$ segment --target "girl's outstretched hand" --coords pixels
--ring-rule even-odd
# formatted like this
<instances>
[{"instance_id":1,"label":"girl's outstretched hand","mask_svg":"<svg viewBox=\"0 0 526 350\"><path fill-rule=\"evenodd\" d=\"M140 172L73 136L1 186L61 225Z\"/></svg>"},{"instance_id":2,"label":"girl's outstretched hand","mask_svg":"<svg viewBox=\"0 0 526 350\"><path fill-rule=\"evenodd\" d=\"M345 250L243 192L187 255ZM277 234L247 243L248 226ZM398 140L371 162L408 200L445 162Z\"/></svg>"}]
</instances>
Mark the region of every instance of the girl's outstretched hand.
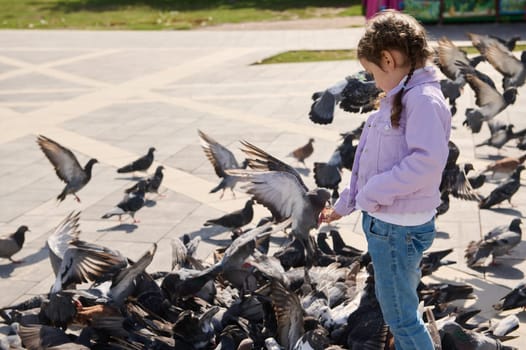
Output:
<instances>
[{"instance_id":1,"label":"girl's outstretched hand","mask_svg":"<svg viewBox=\"0 0 526 350\"><path fill-rule=\"evenodd\" d=\"M342 216L335 211L332 207L325 207L321 212L319 218L319 222L321 223L322 222L329 223L336 220L340 219Z\"/></svg>"}]
</instances>

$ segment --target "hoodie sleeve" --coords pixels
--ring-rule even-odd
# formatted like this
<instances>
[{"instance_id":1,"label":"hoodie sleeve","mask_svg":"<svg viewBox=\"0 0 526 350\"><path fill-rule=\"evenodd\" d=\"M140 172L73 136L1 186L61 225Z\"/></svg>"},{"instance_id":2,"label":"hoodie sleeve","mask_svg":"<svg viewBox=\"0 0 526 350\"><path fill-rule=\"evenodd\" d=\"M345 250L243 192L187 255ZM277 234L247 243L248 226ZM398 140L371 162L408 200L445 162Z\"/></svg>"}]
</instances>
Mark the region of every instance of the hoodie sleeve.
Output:
<instances>
[{"instance_id":1,"label":"hoodie sleeve","mask_svg":"<svg viewBox=\"0 0 526 350\"><path fill-rule=\"evenodd\" d=\"M371 177L357 195L356 202L359 207L370 212L376 212L380 206L391 206L397 197L403 197L428 186L432 183L439 182L448 154L447 142L450 132L450 115L445 106L431 96L421 95L417 98L413 94L413 98L408 97L405 102L407 119L405 134L405 138L408 148L408 155L402 159L399 163L389 170L378 174Z\"/></svg>"}]
</instances>

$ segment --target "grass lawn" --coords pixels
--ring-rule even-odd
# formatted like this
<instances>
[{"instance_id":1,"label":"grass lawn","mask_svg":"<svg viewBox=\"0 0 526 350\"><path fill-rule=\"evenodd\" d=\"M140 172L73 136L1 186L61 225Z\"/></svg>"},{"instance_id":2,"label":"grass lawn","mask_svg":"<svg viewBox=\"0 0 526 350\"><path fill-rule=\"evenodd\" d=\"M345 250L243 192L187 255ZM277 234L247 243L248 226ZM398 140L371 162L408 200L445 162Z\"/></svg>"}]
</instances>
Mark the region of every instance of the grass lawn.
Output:
<instances>
[{"instance_id":1,"label":"grass lawn","mask_svg":"<svg viewBox=\"0 0 526 350\"><path fill-rule=\"evenodd\" d=\"M237 23L251 21L284 20L293 19L361 15L361 0L341 0L232 0L0 0L0 28L34 29L84 29L88 30L99 29L137 30L188 29L225 23Z\"/></svg>"},{"instance_id":2,"label":"grass lawn","mask_svg":"<svg viewBox=\"0 0 526 350\"><path fill-rule=\"evenodd\" d=\"M254 64L266 64L287 63L304 62L327 61L341 60L356 59L356 49L351 49L347 50L311 50L289 51L274 55ZM479 51L475 47L469 46L460 46L459 48L471 55L478 55ZM515 47L514 51L522 51L526 50L526 45L520 44Z\"/></svg>"}]
</instances>

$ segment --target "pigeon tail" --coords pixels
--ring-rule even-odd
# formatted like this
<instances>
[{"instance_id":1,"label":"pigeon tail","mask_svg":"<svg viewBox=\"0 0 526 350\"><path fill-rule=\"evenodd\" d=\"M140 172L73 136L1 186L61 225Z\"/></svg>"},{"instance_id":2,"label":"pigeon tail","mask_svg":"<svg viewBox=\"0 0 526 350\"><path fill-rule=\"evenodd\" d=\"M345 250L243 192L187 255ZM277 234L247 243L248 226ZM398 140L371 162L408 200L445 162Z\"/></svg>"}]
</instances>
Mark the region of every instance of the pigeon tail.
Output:
<instances>
[{"instance_id":1,"label":"pigeon tail","mask_svg":"<svg viewBox=\"0 0 526 350\"><path fill-rule=\"evenodd\" d=\"M226 182L224 178L223 178L219 184L215 187L210 190L209 193L215 193L222 189L225 189L225 186Z\"/></svg>"},{"instance_id":2,"label":"pigeon tail","mask_svg":"<svg viewBox=\"0 0 526 350\"><path fill-rule=\"evenodd\" d=\"M65 187L62 192L58 195L56 199L60 202L62 202L65 198L67 194L66 187Z\"/></svg>"},{"instance_id":3,"label":"pigeon tail","mask_svg":"<svg viewBox=\"0 0 526 350\"><path fill-rule=\"evenodd\" d=\"M132 165L130 164L131 165L127 165L122 167L118 169L117 170L118 173L126 173L133 172L134 170Z\"/></svg>"}]
</instances>

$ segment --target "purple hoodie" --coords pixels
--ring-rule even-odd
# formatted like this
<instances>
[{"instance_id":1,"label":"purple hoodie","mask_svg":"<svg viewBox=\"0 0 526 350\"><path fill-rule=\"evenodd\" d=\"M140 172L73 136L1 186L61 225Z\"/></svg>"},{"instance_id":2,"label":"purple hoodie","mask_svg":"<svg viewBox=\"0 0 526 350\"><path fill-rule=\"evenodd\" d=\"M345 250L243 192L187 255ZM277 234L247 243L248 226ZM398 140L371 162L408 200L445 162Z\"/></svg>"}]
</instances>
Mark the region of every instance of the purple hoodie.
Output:
<instances>
[{"instance_id":1,"label":"purple hoodie","mask_svg":"<svg viewBox=\"0 0 526 350\"><path fill-rule=\"evenodd\" d=\"M381 100L379 110L369 116L363 131L356 151L350 184L341 194L334 206L335 211L341 215L347 215L353 212L357 207L370 213L378 212L389 213L407 213L433 211L440 203L439 185L448 154L448 143L451 127L451 114L441 91L438 78L434 67L428 66L416 70L407 85L402 100L403 107L399 128L393 128L390 123L391 105L392 98L400 89L405 78Z\"/></svg>"}]
</instances>

